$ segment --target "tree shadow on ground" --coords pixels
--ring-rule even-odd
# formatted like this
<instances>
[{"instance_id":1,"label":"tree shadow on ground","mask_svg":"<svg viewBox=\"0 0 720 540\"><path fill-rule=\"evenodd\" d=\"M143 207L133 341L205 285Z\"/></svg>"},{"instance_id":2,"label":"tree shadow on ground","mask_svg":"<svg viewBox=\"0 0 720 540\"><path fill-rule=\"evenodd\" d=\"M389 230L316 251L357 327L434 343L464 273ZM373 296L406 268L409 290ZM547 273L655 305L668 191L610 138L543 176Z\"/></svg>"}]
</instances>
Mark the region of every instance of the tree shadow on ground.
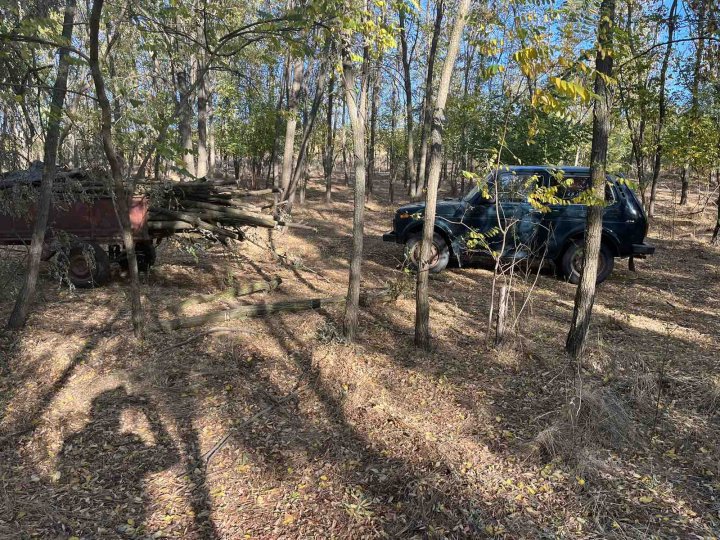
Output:
<instances>
[{"instance_id":1,"label":"tree shadow on ground","mask_svg":"<svg viewBox=\"0 0 720 540\"><path fill-rule=\"evenodd\" d=\"M34 400L20 404L21 412L14 413L16 419L0 436L0 450L6 444L16 443L18 437L31 435L38 425L40 418L48 408L58 393L63 390L79 365L87 359L97 347L99 343L112 328L113 324L121 317L122 309L113 315L97 330L91 332L80 350L74 354L72 358L52 384L40 392L39 396ZM25 366L21 371L8 373L8 379L12 384L14 391L9 392L7 397L3 399L5 406L4 410L0 412L0 421L3 421L7 413L7 405L12 402L15 391L34 378L36 370L43 366L44 362L52 357L52 352L45 354L34 366ZM13 345L13 351L7 360L8 370L12 371L13 360L22 352Z\"/></svg>"},{"instance_id":2,"label":"tree shadow on ground","mask_svg":"<svg viewBox=\"0 0 720 540\"><path fill-rule=\"evenodd\" d=\"M60 517L66 534L91 537L118 533L134 536L142 531L150 496L145 493L143 483L146 476L172 467L178 461L178 453L173 441L165 429L154 403L143 396L129 395L123 385L98 394L92 401L89 421L82 430L67 438L59 455L57 468L62 484L54 498L54 510ZM153 441L149 443L135 433L121 432L121 414L130 409L142 412L147 420ZM98 524L105 526L114 524L114 531L98 531Z\"/></svg>"}]
</instances>

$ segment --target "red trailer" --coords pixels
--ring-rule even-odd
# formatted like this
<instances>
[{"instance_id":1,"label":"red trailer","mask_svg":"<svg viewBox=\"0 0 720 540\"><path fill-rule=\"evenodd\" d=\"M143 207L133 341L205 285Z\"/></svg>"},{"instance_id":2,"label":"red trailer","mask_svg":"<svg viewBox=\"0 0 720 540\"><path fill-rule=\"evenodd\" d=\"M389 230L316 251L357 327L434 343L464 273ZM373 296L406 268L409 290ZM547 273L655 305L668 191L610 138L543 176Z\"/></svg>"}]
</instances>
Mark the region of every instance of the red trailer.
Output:
<instances>
[{"instance_id":1,"label":"red trailer","mask_svg":"<svg viewBox=\"0 0 720 540\"><path fill-rule=\"evenodd\" d=\"M46 261L57 252L66 264L68 278L75 286L84 288L102 285L109 279L111 261L127 266L127 260L122 247L122 232L112 199L106 196L96 198L89 202L54 203L50 209L43 256ZM148 198L136 195L130 200L129 211L133 235L135 239L139 271L147 270L155 261L155 247L147 226L149 207ZM35 217L35 208L31 207L29 211L19 216L0 213L0 244L11 245L30 245Z\"/></svg>"}]
</instances>

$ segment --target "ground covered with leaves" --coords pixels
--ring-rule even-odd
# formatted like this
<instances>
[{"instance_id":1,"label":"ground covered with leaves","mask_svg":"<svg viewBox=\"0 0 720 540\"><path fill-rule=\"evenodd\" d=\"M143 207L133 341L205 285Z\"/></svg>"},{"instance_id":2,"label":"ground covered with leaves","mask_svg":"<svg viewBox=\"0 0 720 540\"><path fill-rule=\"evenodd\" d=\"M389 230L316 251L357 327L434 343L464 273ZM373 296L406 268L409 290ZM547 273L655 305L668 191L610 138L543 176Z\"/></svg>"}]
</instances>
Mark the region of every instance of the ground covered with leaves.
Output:
<instances>
[{"instance_id":1,"label":"ground covered with leaves","mask_svg":"<svg viewBox=\"0 0 720 540\"><path fill-rule=\"evenodd\" d=\"M667 191L649 237L659 250L633 273L621 261L598 293L587 360L580 367L563 356L563 345L571 317L575 287L542 272L507 344L497 351L486 340L492 268L486 265L453 268L431 281L434 352L421 354L412 345L414 306L411 277L401 270L402 247L380 241L394 211L383 192L368 204L364 288L392 286L403 292L396 302L364 307L358 343L346 345L341 338L342 307L222 323L224 330L207 333L208 327L164 333L158 321L176 316L178 305L189 297L276 276L283 278L279 289L241 298L239 304L344 295L347 279L352 207L348 188L341 187L332 205L323 204L320 181L310 186L307 204L297 209L296 218L317 229L256 234L231 251L219 247L188 249L170 241L161 246L157 266L142 280L149 334L142 344L131 337L125 276L98 290L70 291L45 274L38 291L38 302L26 331L0 334L0 538L648 538L716 538L720 533L720 251L708 245L712 208L700 215L698 205L672 209ZM0 295L0 319L8 318L18 259L4 252L5 286ZM221 300L184 307L186 315L230 307L234 301ZM534 279L518 282L511 309L517 314Z\"/></svg>"}]
</instances>

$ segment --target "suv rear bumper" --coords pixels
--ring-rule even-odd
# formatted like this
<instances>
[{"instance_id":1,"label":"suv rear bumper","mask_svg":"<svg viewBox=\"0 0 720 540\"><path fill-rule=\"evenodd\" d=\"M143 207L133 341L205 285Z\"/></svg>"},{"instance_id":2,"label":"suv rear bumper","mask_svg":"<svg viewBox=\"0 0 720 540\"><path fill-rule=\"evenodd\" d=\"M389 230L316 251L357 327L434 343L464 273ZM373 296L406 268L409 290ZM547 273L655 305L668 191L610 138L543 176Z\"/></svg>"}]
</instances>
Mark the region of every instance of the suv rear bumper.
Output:
<instances>
[{"instance_id":1,"label":"suv rear bumper","mask_svg":"<svg viewBox=\"0 0 720 540\"><path fill-rule=\"evenodd\" d=\"M633 256L643 256L650 255L654 254L656 248L652 245L643 243L641 244L633 244L632 248L632 252Z\"/></svg>"},{"instance_id":2,"label":"suv rear bumper","mask_svg":"<svg viewBox=\"0 0 720 540\"><path fill-rule=\"evenodd\" d=\"M383 241L387 242L391 242L398 243L398 237L395 231L389 231L391 232L384 233L382 236Z\"/></svg>"}]
</instances>

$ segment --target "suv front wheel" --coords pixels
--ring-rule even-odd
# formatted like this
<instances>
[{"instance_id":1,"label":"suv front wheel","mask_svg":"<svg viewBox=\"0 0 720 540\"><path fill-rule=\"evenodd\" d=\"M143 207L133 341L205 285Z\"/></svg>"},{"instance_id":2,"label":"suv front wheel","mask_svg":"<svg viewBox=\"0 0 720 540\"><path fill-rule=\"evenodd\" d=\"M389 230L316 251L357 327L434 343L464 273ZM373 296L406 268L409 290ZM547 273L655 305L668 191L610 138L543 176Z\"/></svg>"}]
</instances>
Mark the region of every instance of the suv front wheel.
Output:
<instances>
[{"instance_id":1,"label":"suv front wheel","mask_svg":"<svg viewBox=\"0 0 720 540\"><path fill-rule=\"evenodd\" d=\"M447 267L450 259L450 250L448 244L440 234L434 233L430 256L430 273L439 273ZM405 259L410 267L414 270L418 270L418 263L420 256L422 237L422 231L411 235L407 240L405 247Z\"/></svg>"},{"instance_id":2,"label":"suv front wheel","mask_svg":"<svg viewBox=\"0 0 720 540\"><path fill-rule=\"evenodd\" d=\"M582 264L585 245L584 240L577 240L571 242L569 246L564 253L559 262L560 270L564 278L571 283L575 284L579 283L582 270ZM614 258L609 248L603 243L600 248L596 283L599 284L605 281L611 275L614 265Z\"/></svg>"}]
</instances>

